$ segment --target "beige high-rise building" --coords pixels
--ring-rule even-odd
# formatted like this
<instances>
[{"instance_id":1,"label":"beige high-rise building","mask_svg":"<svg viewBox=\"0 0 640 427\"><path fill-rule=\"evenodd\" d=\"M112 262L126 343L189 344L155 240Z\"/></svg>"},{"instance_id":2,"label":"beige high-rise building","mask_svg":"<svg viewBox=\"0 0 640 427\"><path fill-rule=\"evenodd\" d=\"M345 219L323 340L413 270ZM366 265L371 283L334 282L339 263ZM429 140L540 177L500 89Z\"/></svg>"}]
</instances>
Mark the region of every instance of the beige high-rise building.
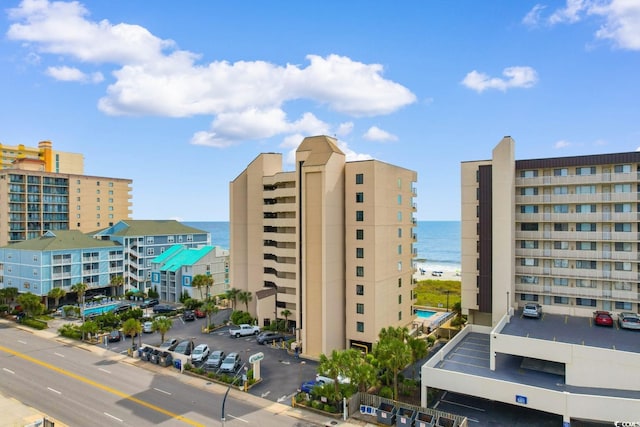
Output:
<instances>
[{"instance_id":1,"label":"beige high-rise building","mask_svg":"<svg viewBox=\"0 0 640 427\"><path fill-rule=\"evenodd\" d=\"M29 147L21 144L16 146L11 146L0 143L0 169L11 169L15 168L14 162L19 161L40 161L32 164L39 170L48 172L74 174L82 175L84 172L84 159L82 154L66 152L54 150L52 142L48 141L40 141L37 147Z\"/></svg>"},{"instance_id":2,"label":"beige high-rise building","mask_svg":"<svg viewBox=\"0 0 640 427\"><path fill-rule=\"evenodd\" d=\"M230 287L251 291L254 296L249 308L262 325L287 317L289 330L294 331L304 354L313 357L350 347L370 350L381 328L391 326L404 326L411 322L413 264L416 220L416 172L374 160L347 162L335 139L325 136L306 137L297 149L295 171L282 171L282 154L262 153L230 184Z\"/></svg>"}]
</instances>

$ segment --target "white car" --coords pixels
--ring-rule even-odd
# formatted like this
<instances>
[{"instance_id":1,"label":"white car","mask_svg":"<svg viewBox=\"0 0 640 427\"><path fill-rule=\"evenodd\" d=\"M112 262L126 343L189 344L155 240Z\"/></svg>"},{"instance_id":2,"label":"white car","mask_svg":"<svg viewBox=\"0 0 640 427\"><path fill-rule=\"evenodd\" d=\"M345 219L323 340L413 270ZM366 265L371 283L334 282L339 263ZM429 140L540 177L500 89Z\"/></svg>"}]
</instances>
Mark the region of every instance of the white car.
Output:
<instances>
[{"instance_id":1,"label":"white car","mask_svg":"<svg viewBox=\"0 0 640 427\"><path fill-rule=\"evenodd\" d=\"M149 321L147 321L143 323L143 328L142 328L144 333L153 333L153 322Z\"/></svg>"},{"instance_id":2,"label":"white car","mask_svg":"<svg viewBox=\"0 0 640 427\"><path fill-rule=\"evenodd\" d=\"M198 344L200 345L196 346L191 354L191 359L192 363L200 363L207 359L210 353L210 350L207 344Z\"/></svg>"}]
</instances>

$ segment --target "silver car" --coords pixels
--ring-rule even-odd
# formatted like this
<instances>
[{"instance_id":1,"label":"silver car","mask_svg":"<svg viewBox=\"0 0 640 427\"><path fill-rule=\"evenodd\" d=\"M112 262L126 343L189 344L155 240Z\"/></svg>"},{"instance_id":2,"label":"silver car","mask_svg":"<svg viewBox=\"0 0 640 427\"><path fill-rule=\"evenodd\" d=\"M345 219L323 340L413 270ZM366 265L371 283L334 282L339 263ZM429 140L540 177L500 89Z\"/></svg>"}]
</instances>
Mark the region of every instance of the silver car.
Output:
<instances>
[{"instance_id":1,"label":"silver car","mask_svg":"<svg viewBox=\"0 0 640 427\"><path fill-rule=\"evenodd\" d=\"M640 315L635 313L627 312L621 312L618 316L618 321L620 328L629 329L640 329Z\"/></svg>"},{"instance_id":2,"label":"silver car","mask_svg":"<svg viewBox=\"0 0 640 427\"><path fill-rule=\"evenodd\" d=\"M523 309L523 316L525 317L540 318L542 315L542 307L540 304L534 303L526 303Z\"/></svg>"}]
</instances>

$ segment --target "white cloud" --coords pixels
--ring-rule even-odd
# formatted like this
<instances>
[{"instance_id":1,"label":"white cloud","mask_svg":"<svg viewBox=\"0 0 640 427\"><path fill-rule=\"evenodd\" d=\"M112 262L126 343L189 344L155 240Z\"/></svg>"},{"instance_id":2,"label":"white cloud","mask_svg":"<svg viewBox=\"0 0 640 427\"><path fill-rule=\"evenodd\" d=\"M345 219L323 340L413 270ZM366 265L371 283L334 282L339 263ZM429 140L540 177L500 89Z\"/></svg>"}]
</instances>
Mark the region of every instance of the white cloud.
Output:
<instances>
[{"instance_id":1,"label":"white cloud","mask_svg":"<svg viewBox=\"0 0 640 427\"><path fill-rule=\"evenodd\" d=\"M396 141L399 139L394 135L377 127L378 126L372 126L367 130L363 136L364 140L385 142L390 141Z\"/></svg>"},{"instance_id":2,"label":"white cloud","mask_svg":"<svg viewBox=\"0 0 640 427\"><path fill-rule=\"evenodd\" d=\"M583 0L566 0L566 7L555 10L552 15L548 18L550 24L565 23L574 23L580 21L582 17L580 16L585 12L588 7L590 2Z\"/></svg>"},{"instance_id":3,"label":"white cloud","mask_svg":"<svg viewBox=\"0 0 640 427\"><path fill-rule=\"evenodd\" d=\"M379 64L366 64L340 55L307 55L307 66L273 64L263 61L239 61L232 63L222 60L200 63L200 55L177 48L175 41L158 38L139 25L90 20L88 10L80 3L43 0L23 0L18 7L9 10L10 26L6 36L11 40L26 42L26 46L34 52L52 54L83 63L99 64L116 67L110 74L115 80L108 86L106 94L98 102L98 108L108 115L154 115L168 117L212 116L211 129L194 133L191 143L223 147L248 139L258 139L297 132L326 131L331 127L309 113L302 114L299 120L292 122L287 120L285 108L287 102L301 99L310 100L333 111L355 117L389 114L416 101L415 95L404 86L383 77L383 67ZM98 81L98 76L87 75L79 68L65 70L61 66L48 69L48 75L69 81Z\"/></svg>"},{"instance_id":4,"label":"white cloud","mask_svg":"<svg viewBox=\"0 0 640 427\"><path fill-rule=\"evenodd\" d=\"M527 66L515 66L503 69L503 74L506 78L491 77L486 74L474 70L467 74L461 83L465 86L480 93L488 89L495 89L503 91L512 88L529 88L533 86L537 83L538 79L536 71L532 68Z\"/></svg>"},{"instance_id":5,"label":"white cloud","mask_svg":"<svg viewBox=\"0 0 640 427\"><path fill-rule=\"evenodd\" d=\"M64 66L58 67L47 67L46 74L57 80L73 82L85 82L98 83L104 80L104 76L99 72L87 74L76 68Z\"/></svg>"},{"instance_id":6,"label":"white cloud","mask_svg":"<svg viewBox=\"0 0 640 427\"><path fill-rule=\"evenodd\" d=\"M563 149L568 147L572 145L573 144L568 141L564 140L560 140L556 142L555 142L553 146L554 149Z\"/></svg>"},{"instance_id":7,"label":"white cloud","mask_svg":"<svg viewBox=\"0 0 640 427\"><path fill-rule=\"evenodd\" d=\"M347 122L339 124L336 130L336 135L340 137L343 137L347 136L352 133L354 127L354 123L352 122Z\"/></svg>"},{"instance_id":8,"label":"white cloud","mask_svg":"<svg viewBox=\"0 0 640 427\"><path fill-rule=\"evenodd\" d=\"M346 142L338 140L338 147L342 150L345 155L346 161L351 161L370 160L374 158L371 155L363 153L358 153L351 149Z\"/></svg>"},{"instance_id":9,"label":"white cloud","mask_svg":"<svg viewBox=\"0 0 640 427\"><path fill-rule=\"evenodd\" d=\"M525 16L522 20L522 23L528 26L532 27L537 26L540 20L540 16L542 11L547 7L540 4L536 4Z\"/></svg>"}]
</instances>

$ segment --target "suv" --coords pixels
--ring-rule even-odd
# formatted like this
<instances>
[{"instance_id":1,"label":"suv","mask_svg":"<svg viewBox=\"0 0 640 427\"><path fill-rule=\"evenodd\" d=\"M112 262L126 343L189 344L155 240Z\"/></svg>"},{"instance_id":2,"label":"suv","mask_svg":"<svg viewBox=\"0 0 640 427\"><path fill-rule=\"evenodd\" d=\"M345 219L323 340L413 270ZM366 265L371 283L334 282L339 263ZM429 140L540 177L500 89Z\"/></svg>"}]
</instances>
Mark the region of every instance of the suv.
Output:
<instances>
[{"instance_id":1,"label":"suv","mask_svg":"<svg viewBox=\"0 0 640 427\"><path fill-rule=\"evenodd\" d=\"M197 318L192 310L185 310L183 313L182 317L184 321L193 321Z\"/></svg>"},{"instance_id":2,"label":"suv","mask_svg":"<svg viewBox=\"0 0 640 427\"><path fill-rule=\"evenodd\" d=\"M262 344L276 342L280 342L284 341L284 337L281 333L273 331L264 331L257 335L256 340L258 344Z\"/></svg>"},{"instance_id":3,"label":"suv","mask_svg":"<svg viewBox=\"0 0 640 427\"><path fill-rule=\"evenodd\" d=\"M618 316L618 321L620 328L629 329L633 329L640 330L640 315L635 313L627 312L621 312Z\"/></svg>"},{"instance_id":4,"label":"suv","mask_svg":"<svg viewBox=\"0 0 640 427\"><path fill-rule=\"evenodd\" d=\"M235 373L240 366L241 360L239 354L235 352L232 352L227 355L223 361L220 367L220 372Z\"/></svg>"},{"instance_id":5,"label":"suv","mask_svg":"<svg viewBox=\"0 0 640 427\"><path fill-rule=\"evenodd\" d=\"M225 357L225 355L224 351L218 350L212 352L206 360L204 364L205 369L215 369L219 368L221 364Z\"/></svg>"},{"instance_id":6,"label":"suv","mask_svg":"<svg viewBox=\"0 0 640 427\"><path fill-rule=\"evenodd\" d=\"M163 342L159 347L159 348L168 350L169 351L173 351L178 344L178 342L176 338L170 338Z\"/></svg>"},{"instance_id":7,"label":"suv","mask_svg":"<svg viewBox=\"0 0 640 427\"><path fill-rule=\"evenodd\" d=\"M210 350L207 344L199 344L199 345L195 347L191 355L191 360L193 364L202 362L208 358L210 351Z\"/></svg>"},{"instance_id":8,"label":"suv","mask_svg":"<svg viewBox=\"0 0 640 427\"><path fill-rule=\"evenodd\" d=\"M188 356L190 356L194 348L194 342L190 340L186 340L181 342L177 345L173 351L176 353L182 354Z\"/></svg>"},{"instance_id":9,"label":"suv","mask_svg":"<svg viewBox=\"0 0 640 427\"><path fill-rule=\"evenodd\" d=\"M156 313L169 313L176 310L171 306L166 304L158 304L154 306L153 307L153 312Z\"/></svg>"},{"instance_id":10,"label":"suv","mask_svg":"<svg viewBox=\"0 0 640 427\"><path fill-rule=\"evenodd\" d=\"M526 303L523 309L523 314L521 314L525 317L537 318L541 318L542 314L542 307L540 304L534 303Z\"/></svg>"}]
</instances>

